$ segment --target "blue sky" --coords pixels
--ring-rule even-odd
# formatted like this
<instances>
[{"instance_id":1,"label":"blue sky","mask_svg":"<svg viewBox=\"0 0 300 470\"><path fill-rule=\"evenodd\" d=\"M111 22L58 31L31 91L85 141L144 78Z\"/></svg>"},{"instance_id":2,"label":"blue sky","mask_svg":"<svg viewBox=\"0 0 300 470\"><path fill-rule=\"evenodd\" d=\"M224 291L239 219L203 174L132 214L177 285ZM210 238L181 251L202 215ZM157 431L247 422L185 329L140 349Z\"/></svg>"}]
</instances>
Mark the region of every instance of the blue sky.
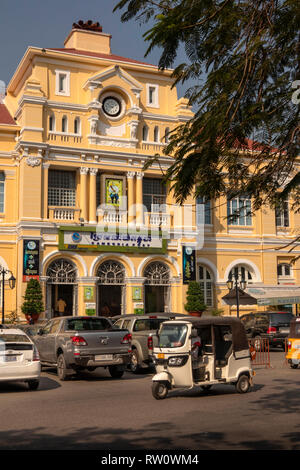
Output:
<instances>
[{"instance_id":1,"label":"blue sky","mask_svg":"<svg viewBox=\"0 0 300 470\"><path fill-rule=\"evenodd\" d=\"M8 84L28 46L46 47L63 47L64 41L71 29L73 23L81 19L99 21L103 28L103 32L112 35L112 53L139 60L143 60L157 65L159 57L159 49L155 50L145 60L144 56L147 47L142 38L142 33L148 29L148 25L141 26L134 20L122 24L120 20L121 13L112 11L118 0L52 0L48 1L38 0L0 0L0 80ZM187 86L183 87L179 86L178 91L179 97L183 96ZM183 61L183 53L176 63Z\"/></svg>"}]
</instances>

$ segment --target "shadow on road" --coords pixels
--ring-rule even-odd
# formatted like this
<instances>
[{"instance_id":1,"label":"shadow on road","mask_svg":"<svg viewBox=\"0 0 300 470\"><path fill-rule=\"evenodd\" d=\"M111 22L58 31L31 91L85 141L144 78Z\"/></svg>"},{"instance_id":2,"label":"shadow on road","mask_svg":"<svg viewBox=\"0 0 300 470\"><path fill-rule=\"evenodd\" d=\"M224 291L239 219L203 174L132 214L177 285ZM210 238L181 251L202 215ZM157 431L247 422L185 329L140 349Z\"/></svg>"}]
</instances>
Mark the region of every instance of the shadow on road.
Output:
<instances>
[{"instance_id":1,"label":"shadow on road","mask_svg":"<svg viewBox=\"0 0 300 470\"><path fill-rule=\"evenodd\" d=\"M29 390L27 383L21 382L7 382L3 383L0 383L0 394L3 393L24 393L25 391L29 391ZM47 377L42 377L41 375L40 382L39 386L37 390L38 391L44 391L53 390L58 388L62 385L57 381L51 379ZM30 391L32 393L36 393L36 391Z\"/></svg>"}]
</instances>

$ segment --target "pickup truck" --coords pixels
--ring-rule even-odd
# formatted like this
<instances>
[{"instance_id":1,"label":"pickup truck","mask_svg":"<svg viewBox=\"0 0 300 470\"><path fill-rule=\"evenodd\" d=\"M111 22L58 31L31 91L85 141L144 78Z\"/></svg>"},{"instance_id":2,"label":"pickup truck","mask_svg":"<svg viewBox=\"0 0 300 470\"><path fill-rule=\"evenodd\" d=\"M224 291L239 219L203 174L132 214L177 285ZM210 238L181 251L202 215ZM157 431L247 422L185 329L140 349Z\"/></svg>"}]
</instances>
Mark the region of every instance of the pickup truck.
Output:
<instances>
[{"instance_id":1,"label":"pickup truck","mask_svg":"<svg viewBox=\"0 0 300 470\"><path fill-rule=\"evenodd\" d=\"M129 366L131 371L134 373L138 373L144 368L148 368L152 365L151 350L153 342L153 338L163 321L169 320L174 317L188 317L184 314L171 313L167 312L165 313L152 313L143 315L139 314L127 314L116 317L112 317L112 321L114 321L114 327L119 328L124 328L128 330L132 337L132 343L131 341L132 351L131 361Z\"/></svg>"},{"instance_id":2,"label":"pickup truck","mask_svg":"<svg viewBox=\"0 0 300 470\"><path fill-rule=\"evenodd\" d=\"M114 378L118 378L122 377L126 367L131 361L131 336L128 330L114 328L112 322L107 318L101 317L71 316L50 319L45 326L44 325L32 339L33 339L38 349L42 366L56 366L58 376L61 381L66 380L71 373L78 372L85 370L92 371L99 367L103 367L108 368L110 375Z\"/></svg>"}]
</instances>

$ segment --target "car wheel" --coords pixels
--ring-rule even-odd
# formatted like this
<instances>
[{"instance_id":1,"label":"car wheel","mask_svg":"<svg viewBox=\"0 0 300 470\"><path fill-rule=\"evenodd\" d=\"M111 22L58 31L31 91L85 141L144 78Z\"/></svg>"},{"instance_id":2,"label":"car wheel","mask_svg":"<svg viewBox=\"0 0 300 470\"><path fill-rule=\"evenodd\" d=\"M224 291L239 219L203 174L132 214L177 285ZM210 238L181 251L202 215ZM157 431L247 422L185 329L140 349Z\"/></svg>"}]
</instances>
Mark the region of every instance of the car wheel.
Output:
<instances>
[{"instance_id":1,"label":"car wheel","mask_svg":"<svg viewBox=\"0 0 300 470\"><path fill-rule=\"evenodd\" d=\"M120 378L122 377L124 373L124 369L119 367L120 366L109 366L109 372L112 378Z\"/></svg>"},{"instance_id":2,"label":"car wheel","mask_svg":"<svg viewBox=\"0 0 300 470\"><path fill-rule=\"evenodd\" d=\"M39 385L39 381L37 380L31 380L27 382L29 383L28 384L29 390L34 391L38 389Z\"/></svg>"},{"instance_id":3,"label":"car wheel","mask_svg":"<svg viewBox=\"0 0 300 470\"><path fill-rule=\"evenodd\" d=\"M290 367L293 369L297 369L298 368L298 364L292 364L294 363L290 364Z\"/></svg>"},{"instance_id":4,"label":"car wheel","mask_svg":"<svg viewBox=\"0 0 300 470\"><path fill-rule=\"evenodd\" d=\"M61 381L65 381L67 378L68 373L66 363L63 354L59 354L57 361L57 373L58 377Z\"/></svg>"},{"instance_id":5,"label":"car wheel","mask_svg":"<svg viewBox=\"0 0 300 470\"><path fill-rule=\"evenodd\" d=\"M250 381L248 376L243 374L239 377L239 378L236 384L236 389L238 393L247 393L250 387Z\"/></svg>"},{"instance_id":6,"label":"car wheel","mask_svg":"<svg viewBox=\"0 0 300 470\"><path fill-rule=\"evenodd\" d=\"M138 373L140 371L139 358L137 350L133 350L131 358L130 369L133 373Z\"/></svg>"},{"instance_id":7,"label":"car wheel","mask_svg":"<svg viewBox=\"0 0 300 470\"><path fill-rule=\"evenodd\" d=\"M168 388L166 384L161 382L153 382L152 387L152 394L154 398L158 400L167 398L168 393Z\"/></svg>"}]
</instances>

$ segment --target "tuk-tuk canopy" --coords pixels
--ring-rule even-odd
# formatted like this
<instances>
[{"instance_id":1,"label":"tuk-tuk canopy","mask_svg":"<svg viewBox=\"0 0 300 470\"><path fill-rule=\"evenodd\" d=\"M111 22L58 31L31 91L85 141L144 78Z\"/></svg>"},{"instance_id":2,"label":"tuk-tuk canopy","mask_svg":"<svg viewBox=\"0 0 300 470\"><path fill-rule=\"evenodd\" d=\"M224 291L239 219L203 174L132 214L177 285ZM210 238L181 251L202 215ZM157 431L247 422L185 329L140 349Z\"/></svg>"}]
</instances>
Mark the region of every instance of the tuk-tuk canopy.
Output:
<instances>
[{"instance_id":1,"label":"tuk-tuk canopy","mask_svg":"<svg viewBox=\"0 0 300 470\"><path fill-rule=\"evenodd\" d=\"M299 339L300 337L300 317L296 317L292 319L290 323L290 328L289 337Z\"/></svg>"},{"instance_id":2,"label":"tuk-tuk canopy","mask_svg":"<svg viewBox=\"0 0 300 470\"><path fill-rule=\"evenodd\" d=\"M232 346L234 352L242 351L249 348L248 340L246 334L244 326L239 318L233 317L224 316L222 317L207 317L191 319L187 320L193 324L193 328L201 328L209 326L230 326L232 333Z\"/></svg>"}]
</instances>

